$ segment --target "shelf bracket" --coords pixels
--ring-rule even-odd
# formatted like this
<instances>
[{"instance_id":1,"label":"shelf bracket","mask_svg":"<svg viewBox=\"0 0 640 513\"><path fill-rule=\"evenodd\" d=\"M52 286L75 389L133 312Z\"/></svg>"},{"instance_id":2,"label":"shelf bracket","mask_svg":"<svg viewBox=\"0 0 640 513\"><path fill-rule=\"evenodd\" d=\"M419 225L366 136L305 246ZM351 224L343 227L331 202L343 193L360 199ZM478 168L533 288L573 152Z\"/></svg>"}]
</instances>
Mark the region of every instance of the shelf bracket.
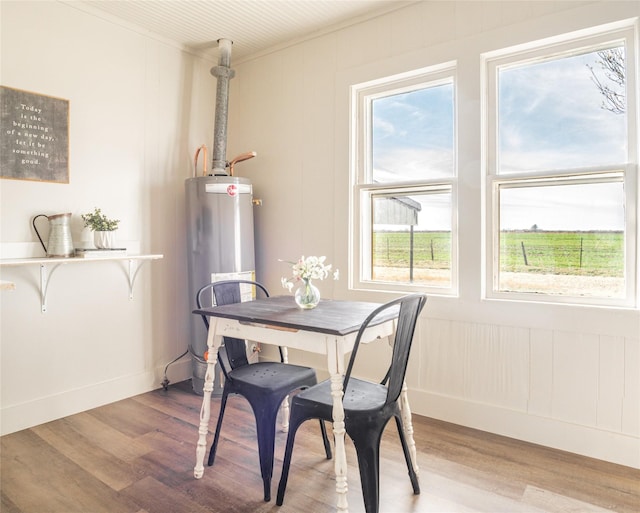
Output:
<instances>
[{"instance_id":1,"label":"shelf bracket","mask_svg":"<svg viewBox=\"0 0 640 513\"><path fill-rule=\"evenodd\" d=\"M49 272L46 264L42 263L40 265L40 284L41 306L41 313L47 313L47 307L46 298L50 279L54 271L62 264L57 264L52 267Z\"/></svg>"},{"instance_id":2,"label":"shelf bracket","mask_svg":"<svg viewBox=\"0 0 640 513\"><path fill-rule=\"evenodd\" d=\"M139 271L144 263L149 260L145 260L139 261L137 265L133 264L136 260L132 259L128 259L128 270L129 292L129 299L133 301L133 291L135 280L137 276Z\"/></svg>"}]
</instances>

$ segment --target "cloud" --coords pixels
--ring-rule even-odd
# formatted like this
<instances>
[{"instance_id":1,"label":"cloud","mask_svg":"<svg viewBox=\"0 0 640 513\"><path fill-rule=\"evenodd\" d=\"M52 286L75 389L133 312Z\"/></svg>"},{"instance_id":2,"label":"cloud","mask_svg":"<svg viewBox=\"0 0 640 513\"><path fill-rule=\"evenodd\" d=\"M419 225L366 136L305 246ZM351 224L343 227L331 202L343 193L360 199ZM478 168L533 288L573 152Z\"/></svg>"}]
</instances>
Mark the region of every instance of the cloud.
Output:
<instances>
[{"instance_id":1,"label":"cloud","mask_svg":"<svg viewBox=\"0 0 640 513\"><path fill-rule=\"evenodd\" d=\"M597 53L585 54L500 70L499 125L499 151L502 171L543 170L565 168L590 167L626 161L626 116L612 113L602 108L602 95L592 80L588 64L596 67Z\"/></svg>"},{"instance_id":2,"label":"cloud","mask_svg":"<svg viewBox=\"0 0 640 513\"><path fill-rule=\"evenodd\" d=\"M428 178L451 177L454 171L453 150L449 148L445 149L428 149L412 147L396 147L385 151L375 151L373 177L376 182L404 181L413 180L423 180Z\"/></svg>"}]
</instances>

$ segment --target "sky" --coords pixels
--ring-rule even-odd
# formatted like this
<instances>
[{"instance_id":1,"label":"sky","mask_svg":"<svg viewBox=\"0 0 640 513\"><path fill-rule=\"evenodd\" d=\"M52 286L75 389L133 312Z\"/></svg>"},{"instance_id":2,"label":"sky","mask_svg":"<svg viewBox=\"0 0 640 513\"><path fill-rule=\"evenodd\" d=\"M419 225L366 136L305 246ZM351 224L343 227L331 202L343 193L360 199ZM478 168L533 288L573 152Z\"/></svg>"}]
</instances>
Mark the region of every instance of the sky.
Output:
<instances>
[{"instance_id":1,"label":"sky","mask_svg":"<svg viewBox=\"0 0 640 513\"><path fill-rule=\"evenodd\" d=\"M627 161L626 115L613 113L601 107L604 98L594 83L589 66L598 74L602 83L614 86L603 74L596 51L584 54L501 69L499 73L499 118L498 151L500 172L513 173L602 166L612 163L621 164ZM374 180L378 182L392 181L399 176L412 180L450 176L454 173L454 89L451 83L374 100L373 112L373 158ZM534 223L542 230L622 230L624 226L623 183L606 183L502 190L500 200L501 229L529 229ZM415 198L423 204L419 225L420 229L448 229L445 213L450 203L444 195L428 195Z\"/></svg>"}]
</instances>

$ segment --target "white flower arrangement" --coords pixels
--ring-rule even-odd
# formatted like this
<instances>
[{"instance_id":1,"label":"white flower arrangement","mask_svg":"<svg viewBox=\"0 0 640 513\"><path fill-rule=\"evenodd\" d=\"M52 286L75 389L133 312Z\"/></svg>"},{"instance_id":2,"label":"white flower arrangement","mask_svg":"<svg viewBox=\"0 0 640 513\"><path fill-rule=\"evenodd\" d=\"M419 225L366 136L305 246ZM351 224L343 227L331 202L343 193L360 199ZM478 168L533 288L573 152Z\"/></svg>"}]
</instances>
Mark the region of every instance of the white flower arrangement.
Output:
<instances>
[{"instance_id":1,"label":"white flower arrangement","mask_svg":"<svg viewBox=\"0 0 640 513\"><path fill-rule=\"evenodd\" d=\"M282 277L281 282L282 286L291 292L295 282L299 281L322 280L327 278L332 268L331 264L325 264L326 256L319 257L313 256L306 257L302 256L297 262L284 261L292 265L292 270L293 278ZM333 280L339 280L339 270L336 269L333 273Z\"/></svg>"}]
</instances>

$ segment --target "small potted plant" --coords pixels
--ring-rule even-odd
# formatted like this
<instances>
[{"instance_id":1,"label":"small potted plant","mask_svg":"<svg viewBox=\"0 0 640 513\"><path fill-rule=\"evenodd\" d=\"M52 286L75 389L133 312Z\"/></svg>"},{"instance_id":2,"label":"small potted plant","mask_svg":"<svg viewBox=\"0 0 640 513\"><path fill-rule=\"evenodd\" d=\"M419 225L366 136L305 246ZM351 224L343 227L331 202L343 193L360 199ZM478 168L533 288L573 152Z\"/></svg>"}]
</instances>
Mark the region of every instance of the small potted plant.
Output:
<instances>
[{"instance_id":1,"label":"small potted plant","mask_svg":"<svg viewBox=\"0 0 640 513\"><path fill-rule=\"evenodd\" d=\"M84 222L84 226L90 228L94 233L94 243L97 249L107 249L115 247L115 231L117 230L120 220L114 219L109 219L99 208L95 208L93 212L81 215Z\"/></svg>"}]
</instances>

